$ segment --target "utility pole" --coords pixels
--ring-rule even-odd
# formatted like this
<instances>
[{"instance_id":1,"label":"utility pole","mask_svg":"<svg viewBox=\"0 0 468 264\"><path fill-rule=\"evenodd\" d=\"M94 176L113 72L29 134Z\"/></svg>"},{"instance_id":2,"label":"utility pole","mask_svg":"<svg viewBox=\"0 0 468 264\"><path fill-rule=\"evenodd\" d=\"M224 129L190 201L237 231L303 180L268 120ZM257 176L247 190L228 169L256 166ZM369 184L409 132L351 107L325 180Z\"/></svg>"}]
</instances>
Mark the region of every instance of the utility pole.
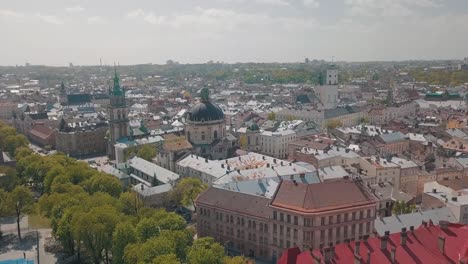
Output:
<instances>
[{"instance_id":1,"label":"utility pole","mask_svg":"<svg viewBox=\"0 0 468 264\"><path fill-rule=\"evenodd\" d=\"M37 264L40 264L40 255L39 251L40 253L39 244L39 233L37 229L36 230L36 240L37 248L36 246L37 254Z\"/></svg>"}]
</instances>

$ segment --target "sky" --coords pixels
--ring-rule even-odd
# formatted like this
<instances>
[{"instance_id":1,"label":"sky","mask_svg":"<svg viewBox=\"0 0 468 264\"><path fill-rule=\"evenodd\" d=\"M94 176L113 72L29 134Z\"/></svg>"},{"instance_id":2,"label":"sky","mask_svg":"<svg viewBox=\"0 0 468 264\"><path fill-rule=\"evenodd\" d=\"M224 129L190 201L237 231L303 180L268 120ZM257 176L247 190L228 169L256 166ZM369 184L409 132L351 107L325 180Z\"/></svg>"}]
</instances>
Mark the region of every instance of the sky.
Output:
<instances>
[{"instance_id":1,"label":"sky","mask_svg":"<svg viewBox=\"0 0 468 264\"><path fill-rule=\"evenodd\" d=\"M161 64L170 59L184 63L203 63L211 60L231 63L238 62L299 62L306 58L344 61L444 59L461 59L468 56L468 0L131 0L0 0L0 65L21 65L25 63L59 66L71 63L78 65L98 65L101 57L104 64L131 64L152 63Z\"/></svg>"}]
</instances>

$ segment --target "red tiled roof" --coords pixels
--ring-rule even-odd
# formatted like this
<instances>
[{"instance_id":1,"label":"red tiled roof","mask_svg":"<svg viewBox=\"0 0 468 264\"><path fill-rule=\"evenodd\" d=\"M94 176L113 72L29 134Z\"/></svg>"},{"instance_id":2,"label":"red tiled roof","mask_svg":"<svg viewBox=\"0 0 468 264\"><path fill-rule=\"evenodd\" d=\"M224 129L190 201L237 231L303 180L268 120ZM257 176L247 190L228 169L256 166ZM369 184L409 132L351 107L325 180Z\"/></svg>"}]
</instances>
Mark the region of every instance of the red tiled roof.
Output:
<instances>
[{"instance_id":1,"label":"red tiled roof","mask_svg":"<svg viewBox=\"0 0 468 264\"><path fill-rule=\"evenodd\" d=\"M343 180L324 182L316 184L308 184L296 183L292 181L282 181L271 204L274 207L279 207L285 209L295 210L310 213L321 211L333 210L352 206L353 207L374 204L375 202L367 192L356 183L354 181L347 179L343 179Z\"/></svg>"},{"instance_id":2,"label":"red tiled roof","mask_svg":"<svg viewBox=\"0 0 468 264\"><path fill-rule=\"evenodd\" d=\"M238 192L230 191L214 187L210 187L199 195L196 201L197 206L202 205L213 207L236 212L240 214L250 215L250 216L268 219L271 215L270 209L268 206L270 199L264 197L256 196Z\"/></svg>"},{"instance_id":3,"label":"red tiled roof","mask_svg":"<svg viewBox=\"0 0 468 264\"><path fill-rule=\"evenodd\" d=\"M386 249L381 249L381 238L371 238L366 241L360 241L359 256L354 254L356 245L355 242L338 244L334 248L334 256L328 263L340 264L343 263L354 263L356 256L361 259L361 264L383 264L392 263L392 248L395 253L395 263L405 264L419 263L424 264L461 263L460 260L468 260L468 226L457 224L448 224L446 228L432 225L422 226L412 232L407 230L407 240L406 245L401 245L401 233L389 235ZM288 260L281 258L278 264L306 264L315 263L314 258L309 251L305 251L299 254L295 258L291 256L295 251L288 251ZM316 257L320 257L321 263L325 263L323 252L319 250L314 250L312 254ZM439 249L440 241L445 237L444 253Z\"/></svg>"},{"instance_id":4,"label":"red tiled roof","mask_svg":"<svg viewBox=\"0 0 468 264\"><path fill-rule=\"evenodd\" d=\"M46 139L55 133L55 130L50 128L43 125L35 125L29 132L30 134L40 138L42 139Z\"/></svg>"}]
</instances>

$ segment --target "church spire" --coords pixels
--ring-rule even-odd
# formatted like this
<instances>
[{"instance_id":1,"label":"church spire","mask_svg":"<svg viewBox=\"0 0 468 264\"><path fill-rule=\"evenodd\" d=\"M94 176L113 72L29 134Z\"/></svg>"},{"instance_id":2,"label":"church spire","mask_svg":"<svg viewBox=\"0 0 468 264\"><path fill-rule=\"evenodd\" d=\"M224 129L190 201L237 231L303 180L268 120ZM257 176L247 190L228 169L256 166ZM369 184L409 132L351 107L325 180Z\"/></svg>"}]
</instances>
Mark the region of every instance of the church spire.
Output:
<instances>
[{"instance_id":1,"label":"church spire","mask_svg":"<svg viewBox=\"0 0 468 264\"><path fill-rule=\"evenodd\" d=\"M65 86L63 80L61 82L61 88L60 89L61 93L65 93L66 91L65 90Z\"/></svg>"},{"instance_id":2,"label":"church spire","mask_svg":"<svg viewBox=\"0 0 468 264\"><path fill-rule=\"evenodd\" d=\"M124 94L123 90L121 89L119 77L117 73L116 67L114 65L114 82L112 94L118 96L123 96Z\"/></svg>"}]
</instances>

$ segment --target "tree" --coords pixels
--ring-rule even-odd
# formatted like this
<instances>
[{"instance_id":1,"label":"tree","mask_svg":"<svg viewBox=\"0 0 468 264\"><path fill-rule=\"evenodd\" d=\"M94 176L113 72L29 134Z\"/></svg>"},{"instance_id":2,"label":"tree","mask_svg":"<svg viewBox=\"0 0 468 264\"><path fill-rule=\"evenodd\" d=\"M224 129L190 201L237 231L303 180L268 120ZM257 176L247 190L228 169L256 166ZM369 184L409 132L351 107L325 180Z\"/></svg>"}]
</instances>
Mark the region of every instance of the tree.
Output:
<instances>
[{"instance_id":1,"label":"tree","mask_svg":"<svg viewBox=\"0 0 468 264\"><path fill-rule=\"evenodd\" d=\"M102 192L107 193L113 197L119 197L122 191L122 185L120 181L115 177L105 174L101 173L97 173L88 180L83 183L84 188L87 192L92 194L98 192Z\"/></svg>"},{"instance_id":2,"label":"tree","mask_svg":"<svg viewBox=\"0 0 468 264\"><path fill-rule=\"evenodd\" d=\"M0 175L3 174L3 175L0 179L0 186L6 190L6 191L10 191L14 189L17 184L19 183L19 179L16 173L16 170L10 167L4 166L0 166Z\"/></svg>"},{"instance_id":3,"label":"tree","mask_svg":"<svg viewBox=\"0 0 468 264\"><path fill-rule=\"evenodd\" d=\"M155 147L149 144L144 144L138 151L137 156L141 158L151 162L154 157L156 157L157 154L156 149Z\"/></svg>"},{"instance_id":4,"label":"tree","mask_svg":"<svg viewBox=\"0 0 468 264\"><path fill-rule=\"evenodd\" d=\"M276 119L276 113L274 112L270 112L268 115L268 120L275 121Z\"/></svg>"},{"instance_id":5,"label":"tree","mask_svg":"<svg viewBox=\"0 0 468 264\"><path fill-rule=\"evenodd\" d=\"M117 264L124 264L124 251L126 246L133 243L137 243L137 236L136 231L133 225L129 222L118 223L113 233L112 242L112 263Z\"/></svg>"},{"instance_id":6,"label":"tree","mask_svg":"<svg viewBox=\"0 0 468 264\"><path fill-rule=\"evenodd\" d=\"M121 219L118 211L113 206L102 206L93 208L88 212L77 212L71 223L73 234L78 243L83 245L89 253L94 263L100 264L104 259L105 263L109 263L109 253L112 247L112 236L116 225Z\"/></svg>"},{"instance_id":7,"label":"tree","mask_svg":"<svg viewBox=\"0 0 468 264\"><path fill-rule=\"evenodd\" d=\"M136 229L137 235L138 237L140 242L144 242L148 239L152 237L156 236L160 233L161 229L157 220L153 218L144 218L137 224Z\"/></svg>"},{"instance_id":8,"label":"tree","mask_svg":"<svg viewBox=\"0 0 468 264\"><path fill-rule=\"evenodd\" d=\"M237 256L233 257L225 257L224 260L224 264L250 264L254 263L249 259L243 256Z\"/></svg>"},{"instance_id":9,"label":"tree","mask_svg":"<svg viewBox=\"0 0 468 264\"><path fill-rule=\"evenodd\" d=\"M415 205L410 205L403 201L396 201L392 209L393 214L397 215L406 214L414 212L416 208Z\"/></svg>"},{"instance_id":10,"label":"tree","mask_svg":"<svg viewBox=\"0 0 468 264\"><path fill-rule=\"evenodd\" d=\"M339 120L332 119L327 122L327 128L328 130L332 130L338 127L342 126L342 122Z\"/></svg>"},{"instance_id":11,"label":"tree","mask_svg":"<svg viewBox=\"0 0 468 264\"><path fill-rule=\"evenodd\" d=\"M123 213L129 215L138 215L138 214L140 210L143 206L143 202L140 197L136 192L129 192L129 191L121 194L119 198L119 202L121 203Z\"/></svg>"},{"instance_id":12,"label":"tree","mask_svg":"<svg viewBox=\"0 0 468 264\"><path fill-rule=\"evenodd\" d=\"M9 205L8 197L8 193L4 190L0 188L0 217L7 216L11 215L13 212L12 213L12 209ZM2 236L1 229L1 222L0 224L0 240Z\"/></svg>"},{"instance_id":13,"label":"tree","mask_svg":"<svg viewBox=\"0 0 468 264\"><path fill-rule=\"evenodd\" d=\"M179 264L181 263L175 254L164 254L166 255L161 255L156 257L152 262L152 264Z\"/></svg>"},{"instance_id":14,"label":"tree","mask_svg":"<svg viewBox=\"0 0 468 264\"><path fill-rule=\"evenodd\" d=\"M245 149L247 146L247 136L245 134L241 134L243 135L240 135L239 140L239 144L242 149Z\"/></svg>"},{"instance_id":15,"label":"tree","mask_svg":"<svg viewBox=\"0 0 468 264\"><path fill-rule=\"evenodd\" d=\"M32 212L33 208L34 200L32 192L28 188L24 186L18 186L8 195L9 199L8 206L10 206L14 209L14 213L16 217L17 227L18 238L21 240L20 220L24 215Z\"/></svg>"},{"instance_id":16,"label":"tree","mask_svg":"<svg viewBox=\"0 0 468 264\"><path fill-rule=\"evenodd\" d=\"M192 205L195 209L195 203L194 201L199 194L208 187L206 184L202 183L199 179L187 177L189 178L184 178L179 181L174 189L174 197L179 200L175 201L179 204L187 206Z\"/></svg>"},{"instance_id":17,"label":"tree","mask_svg":"<svg viewBox=\"0 0 468 264\"><path fill-rule=\"evenodd\" d=\"M224 257L224 247L214 241L214 239L210 237L203 237L195 240L193 244L188 250L187 258L188 264L222 264Z\"/></svg>"},{"instance_id":18,"label":"tree","mask_svg":"<svg viewBox=\"0 0 468 264\"><path fill-rule=\"evenodd\" d=\"M14 156L15 154L15 150L21 147L24 147L28 145L28 142L26 138L22 135L10 135L5 138L4 150L8 152L11 156Z\"/></svg>"}]
</instances>

